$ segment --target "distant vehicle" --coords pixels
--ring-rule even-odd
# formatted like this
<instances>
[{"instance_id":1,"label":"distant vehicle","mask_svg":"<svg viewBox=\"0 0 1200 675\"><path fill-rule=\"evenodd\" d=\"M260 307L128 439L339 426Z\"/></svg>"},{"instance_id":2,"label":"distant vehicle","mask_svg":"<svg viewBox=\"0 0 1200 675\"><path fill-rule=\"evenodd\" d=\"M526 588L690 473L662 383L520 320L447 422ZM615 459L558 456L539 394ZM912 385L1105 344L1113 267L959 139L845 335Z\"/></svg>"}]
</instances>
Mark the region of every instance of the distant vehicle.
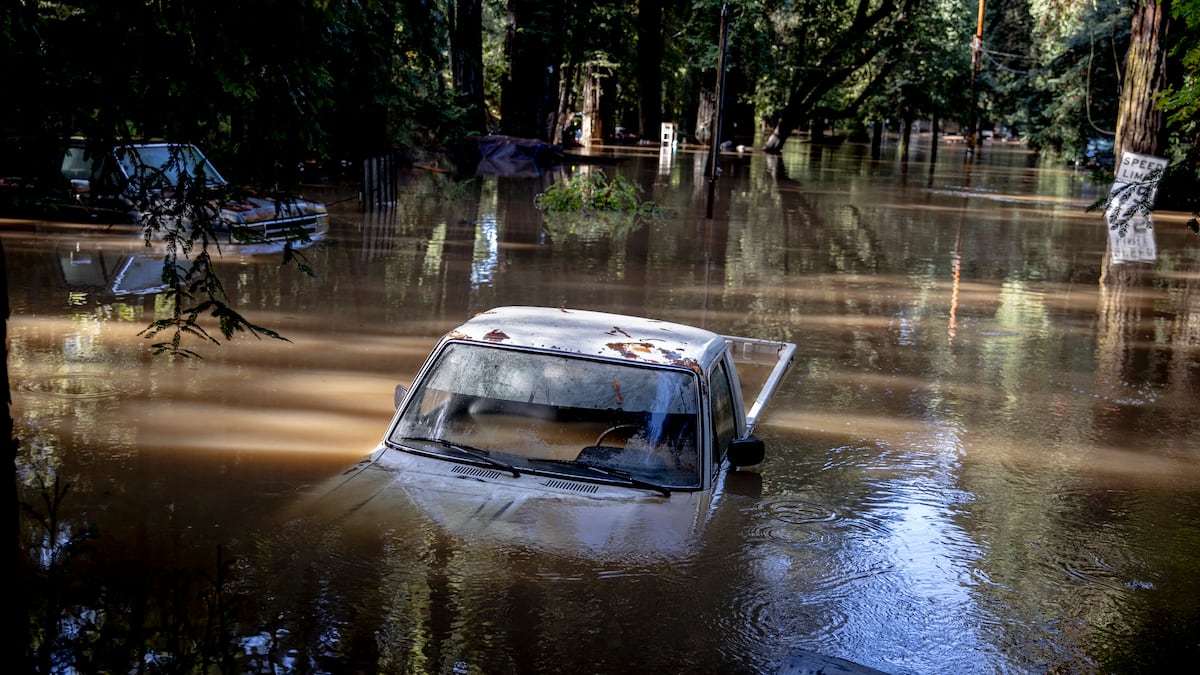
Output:
<instances>
[{"instance_id":1,"label":"distant vehicle","mask_svg":"<svg viewBox=\"0 0 1200 675\"><path fill-rule=\"evenodd\" d=\"M97 156L89 156L82 141L74 141L61 160L63 188L45 190L33 210L37 215L50 219L106 225L144 225L153 219L164 225L179 224L188 218L180 207L180 190L201 189L212 195L208 206L215 232L228 244L275 244L287 240L298 246L322 239L328 231L328 214L324 203L259 194L231 186L198 148L189 144L164 142L123 144Z\"/></svg>"},{"instance_id":2,"label":"distant vehicle","mask_svg":"<svg viewBox=\"0 0 1200 675\"><path fill-rule=\"evenodd\" d=\"M609 141L612 145L638 145L640 140L637 134L629 131L624 126L616 125L613 134Z\"/></svg>"},{"instance_id":3,"label":"distant vehicle","mask_svg":"<svg viewBox=\"0 0 1200 675\"><path fill-rule=\"evenodd\" d=\"M571 552L660 551L681 547L702 527L729 470L761 462L765 444L751 435L762 410L791 367L796 345L786 342L726 336L680 324L608 313L540 307L500 307L481 313L442 337L408 389L397 386L395 416L380 445L322 498L353 510L370 500L378 510L396 493L402 493L435 520L460 531ZM757 382L747 385L740 380L741 369L756 370ZM742 387L754 398L747 410Z\"/></svg>"},{"instance_id":4,"label":"distant vehicle","mask_svg":"<svg viewBox=\"0 0 1200 675\"><path fill-rule=\"evenodd\" d=\"M1093 169L1102 168L1112 168L1115 164L1114 139L1106 137L1089 138L1083 157L1083 165L1087 168Z\"/></svg>"}]
</instances>

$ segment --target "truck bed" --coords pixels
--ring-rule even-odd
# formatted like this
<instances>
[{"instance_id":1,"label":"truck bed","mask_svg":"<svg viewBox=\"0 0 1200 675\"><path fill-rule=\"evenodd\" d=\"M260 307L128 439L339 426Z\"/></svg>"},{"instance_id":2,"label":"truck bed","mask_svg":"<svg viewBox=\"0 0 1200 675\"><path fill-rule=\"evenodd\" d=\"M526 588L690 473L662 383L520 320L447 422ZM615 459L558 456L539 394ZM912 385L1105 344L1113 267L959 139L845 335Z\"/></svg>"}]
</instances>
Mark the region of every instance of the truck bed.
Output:
<instances>
[{"instance_id":1,"label":"truck bed","mask_svg":"<svg viewBox=\"0 0 1200 675\"><path fill-rule=\"evenodd\" d=\"M795 344L781 341L722 335L729 345L733 359L736 365L744 402L746 406L746 436L751 434L766 405L794 363Z\"/></svg>"}]
</instances>

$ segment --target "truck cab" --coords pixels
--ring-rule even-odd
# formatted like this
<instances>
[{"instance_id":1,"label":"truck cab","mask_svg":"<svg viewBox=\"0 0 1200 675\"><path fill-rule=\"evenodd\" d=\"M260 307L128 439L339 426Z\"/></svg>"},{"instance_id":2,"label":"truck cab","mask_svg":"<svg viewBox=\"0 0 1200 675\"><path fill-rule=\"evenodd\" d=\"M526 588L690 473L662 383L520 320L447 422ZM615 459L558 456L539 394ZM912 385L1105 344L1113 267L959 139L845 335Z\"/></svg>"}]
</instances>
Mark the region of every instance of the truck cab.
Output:
<instances>
[{"instance_id":1,"label":"truck cab","mask_svg":"<svg viewBox=\"0 0 1200 675\"><path fill-rule=\"evenodd\" d=\"M437 521L515 539L551 539L570 548L632 532L653 532L657 543L683 538L701 525L728 469L760 463L765 453L762 441L751 436L760 412L793 363L794 343L725 336L683 324L608 313L557 308L498 307L476 315L441 338L409 387L397 387L395 415L380 444L337 490L373 501L375 494L400 489ZM768 374L746 392L739 370L750 361Z\"/></svg>"}]
</instances>

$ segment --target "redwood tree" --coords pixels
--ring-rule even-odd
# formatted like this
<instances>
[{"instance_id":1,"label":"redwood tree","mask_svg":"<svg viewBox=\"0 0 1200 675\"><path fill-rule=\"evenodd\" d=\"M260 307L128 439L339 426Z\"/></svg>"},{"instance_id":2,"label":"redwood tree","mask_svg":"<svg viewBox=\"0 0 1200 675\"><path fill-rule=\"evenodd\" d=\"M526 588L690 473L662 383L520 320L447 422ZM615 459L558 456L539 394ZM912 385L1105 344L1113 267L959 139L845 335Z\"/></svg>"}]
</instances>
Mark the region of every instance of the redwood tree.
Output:
<instances>
[{"instance_id":1,"label":"redwood tree","mask_svg":"<svg viewBox=\"0 0 1200 675\"><path fill-rule=\"evenodd\" d=\"M1165 114L1158 106L1159 95L1168 88L1168 37L1170 29L1170 0L1140 0L1133 14L1129 49L1126 55L1125 71L1119 104L1115 144L1116 157L1120 158L1125 151L1161 156L1166 153L1168 139Z\"/></svg>"},{"instance_id":2,"label":"redwood tree","mask_svg":"<svg viewBox=\"0 0 1200 675\"><path fill-rule=\"evenodd\" d=\"M562 34L565 17L564 3L558 1L542 2L535 0L508 0L505 49L509 67L503 86L501 105L501 126L504 133L512 136L550 140L552 122L557 100L559 71L562 59Z\"/></svg>"},{"instance_id":3,"label":"redwood tree","mask_svg":"<svg viewBox=\"0 0 1200 675\"><path fill-rule=\"evenodd\" d=\"M484 91L482 0L456 0L451 6L453 16L450 26L451 63L454 89L460 104L464 110L464 125L466 131L487 132L487 120Z\"/></svg>"},{"instance_id":4,"label":"redwood tree","mask_svg":"<svg viewBox=\"0 0 1200 675\"><path fill-rule=\"evenodd\" d=\"M662 120L662 72L663 50L663 9L662 0L640 0L638 4L637 21L637 67L639 136L644 139L652 139L658 137Z\"/></svg>"}]
</instances>

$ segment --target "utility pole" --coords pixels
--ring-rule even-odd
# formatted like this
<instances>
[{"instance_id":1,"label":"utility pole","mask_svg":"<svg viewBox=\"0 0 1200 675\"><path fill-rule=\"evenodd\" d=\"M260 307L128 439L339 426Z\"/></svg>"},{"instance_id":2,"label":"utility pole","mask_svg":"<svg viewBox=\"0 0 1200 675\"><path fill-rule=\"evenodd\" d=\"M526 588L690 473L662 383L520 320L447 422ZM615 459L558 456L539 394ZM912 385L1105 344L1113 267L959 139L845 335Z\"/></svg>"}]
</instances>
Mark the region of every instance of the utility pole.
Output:
<instances>
[{"instance_id":1,"label":"utility pole","mask_svg":"<svg viewBox=\"0 0 1200 675\"><path fill-rule=\"evenodd\" d=\"M715 193L715 185L720 173L719 164L725 73L725 61L729 13L727 5L723 5L721 10L719 43L714 113L711 128L710 148L708 164L709 176L706 214L708 219L712 219Z\"/></svg>"},{"instance_id":2,"label":"utility pole","mask_svg":"<svg viewBox=\"0 0 1200 675\"><path fill-rule=\"evenodd\" d=\"M977 101L976 81L978 78L981 66L983 32L985 9L985 0L979 0L977 24L977 28L972 45L972 73L970 89L970 109L967 142L968 152L973 152L977 142L979 119Z\"/></svg>"}]
</instances>

